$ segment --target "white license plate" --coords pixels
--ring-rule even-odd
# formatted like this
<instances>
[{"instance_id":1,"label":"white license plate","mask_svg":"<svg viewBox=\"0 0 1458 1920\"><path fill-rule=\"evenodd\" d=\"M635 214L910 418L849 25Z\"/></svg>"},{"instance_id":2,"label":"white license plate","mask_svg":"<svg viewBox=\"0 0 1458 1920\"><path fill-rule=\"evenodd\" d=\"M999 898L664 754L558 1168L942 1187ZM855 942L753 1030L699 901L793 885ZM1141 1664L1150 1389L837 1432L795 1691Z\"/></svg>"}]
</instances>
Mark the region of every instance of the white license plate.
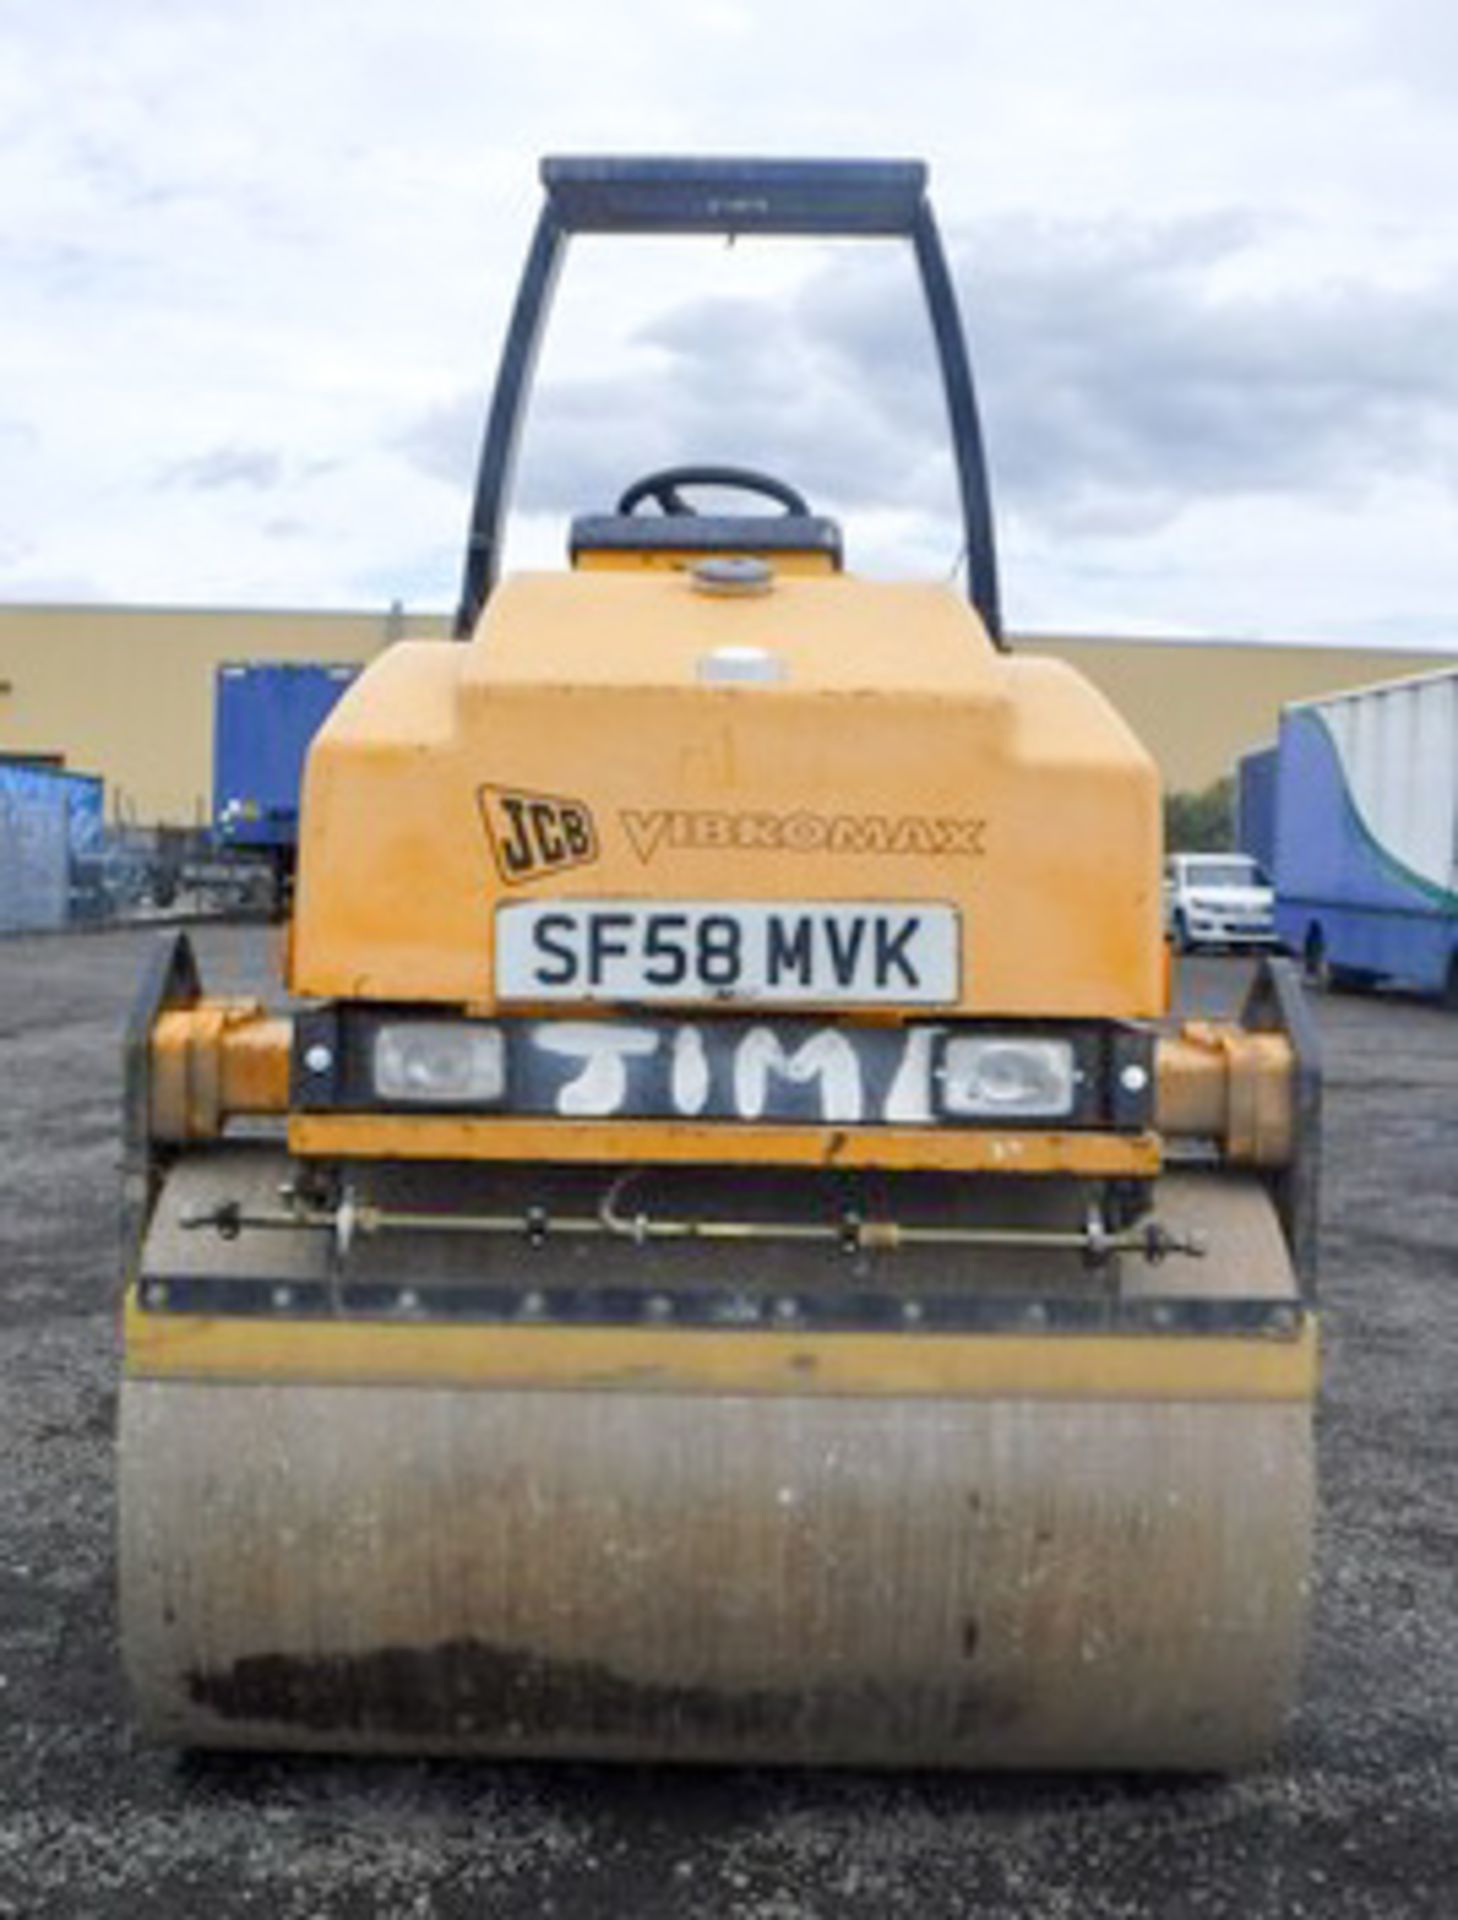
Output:
<instances>
[{"instance_id":1,"label":"white license plate","mask_svg":"<svg viewBox=\"0 0 1458 1920\"><path fill-rule=\"evenodd\" d=\"M954 907L932 903L738 902L600 900L507 903L496 913L496 991L501 1000L742 1001L765 1003L956 1004L960 982L959 921Z\"/></svg>"}]
</instances>

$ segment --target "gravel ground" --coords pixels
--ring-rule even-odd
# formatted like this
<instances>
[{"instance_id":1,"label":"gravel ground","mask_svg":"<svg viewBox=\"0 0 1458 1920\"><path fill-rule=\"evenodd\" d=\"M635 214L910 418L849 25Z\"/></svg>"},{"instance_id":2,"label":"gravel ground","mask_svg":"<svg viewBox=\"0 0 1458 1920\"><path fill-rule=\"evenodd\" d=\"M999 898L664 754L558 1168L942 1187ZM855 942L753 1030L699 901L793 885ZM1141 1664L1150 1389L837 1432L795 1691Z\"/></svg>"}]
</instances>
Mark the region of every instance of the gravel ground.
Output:
<instances>
[{"instance_id":1,"label":"gravel ground","mask_svg":"<svg viewBox=\"0 0 1458 1920\"><path fill-rule=\"evenodd\" d=\"M1275 1762L1241 1781L952 1777L181 1757L140 1747L129 1730L115 1667L111 1485L119 1026L151 934L112 934L0 943L0 1035L6 1087L0 1213L0 1915L359 1915L851 1916L1452 1915L1458 1905L1458 1108L1458 1018L1407 1000L1330 998L1318 1008L1328 1050L1328 1138L1324 1228L1327 1358L1321 1425L1321 1577L1305 1701ZM264 931L208 927L196 935L210 985L261 988L271 967ZM1201 1007L1233 1003L1244 975L1237 961L1192 963L1185 991Z\"/></svg>"}]
</instances>

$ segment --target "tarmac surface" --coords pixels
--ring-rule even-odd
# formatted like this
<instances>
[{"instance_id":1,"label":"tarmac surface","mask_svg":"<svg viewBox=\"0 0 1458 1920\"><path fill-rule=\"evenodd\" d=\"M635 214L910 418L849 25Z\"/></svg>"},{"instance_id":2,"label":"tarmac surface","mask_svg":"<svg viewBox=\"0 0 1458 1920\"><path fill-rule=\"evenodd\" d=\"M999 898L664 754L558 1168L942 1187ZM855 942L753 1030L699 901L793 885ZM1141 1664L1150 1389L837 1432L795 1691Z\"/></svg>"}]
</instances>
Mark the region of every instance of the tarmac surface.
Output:
<instances>
[{"instance_id":1,"label":"tarmac surface","mask_svg":"<svg viewBox=\"0 0 1458 1920\"><path fill-rule=\"evenodd\" d=\"M143 1747L129 1727L114 1645L112 1482L121 1024L153 932L0 941L0 1878L0 1916L376 1915L736 1916L736 1920L893 1916L1436 1916L1458 1913L1458 1016L1393 996L1320 1000L1328 1070L1324 1209L1325 1384L1320 1417L1320 1576L1305 1695L1281 1751L1266 1768L1239 1780L950 1776L182 1756ZM194 934L209 986L262 991L271 971L266 930L207 927ZM1188 962L1184 997L1202 1010L1233 1005L1247 972L1242 961Z\"/></svg>"}]
</instances>

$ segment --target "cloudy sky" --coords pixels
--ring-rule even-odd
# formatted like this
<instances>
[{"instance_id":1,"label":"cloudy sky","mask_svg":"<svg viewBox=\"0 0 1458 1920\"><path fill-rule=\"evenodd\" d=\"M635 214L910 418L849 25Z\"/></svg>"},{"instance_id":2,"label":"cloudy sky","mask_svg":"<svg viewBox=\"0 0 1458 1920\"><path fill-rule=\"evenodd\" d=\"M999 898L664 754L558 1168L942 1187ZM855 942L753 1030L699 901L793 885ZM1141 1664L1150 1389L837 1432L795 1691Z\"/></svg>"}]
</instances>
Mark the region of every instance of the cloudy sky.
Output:
<instances>
[{"instance_id":1,"label":"cloudy sky","mask_svg":"<svg viewBox=\"0 0 1458 1920\"><path fill-rule=\"evenodd\" d=\"M1458 7L1446 0L437 0L0 0L0 598L297 606L451 605L486 390L536 203L540 153L613 151L925 156L972 340L993 472L1006 606L1012 627L1458 645ZM953 575L959 559L942 417L908 263L898 247L597 241L573 251L528 428L509 553L518 564L556 564L571 511L602 507L638 471L673 460L737 458L783 474L844 519L852 561L876 572Z\"/></svg>"}]
</instances>

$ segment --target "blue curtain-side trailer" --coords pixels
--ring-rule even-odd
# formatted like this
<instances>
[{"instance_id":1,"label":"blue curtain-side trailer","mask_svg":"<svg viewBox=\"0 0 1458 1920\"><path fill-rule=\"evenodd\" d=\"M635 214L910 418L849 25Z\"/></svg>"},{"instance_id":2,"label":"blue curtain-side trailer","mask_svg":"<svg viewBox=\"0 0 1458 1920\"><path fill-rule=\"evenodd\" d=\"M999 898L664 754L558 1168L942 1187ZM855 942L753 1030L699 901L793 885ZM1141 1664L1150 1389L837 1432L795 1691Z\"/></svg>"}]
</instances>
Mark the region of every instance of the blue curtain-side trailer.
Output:
<instances>
[{"instance_id":1,"label":"blue curtain-side trailer","mask_svg":"<svg viewBox=\"0 0 1458 1920\"><path fill-rule=\"evenodd\" d=\"M1282 714L1277 779L1276 887L1278 932L1290 948L1303 956L1309 974L1337 985L1362 986L1387 981L1443 997L1458 1008L1458 671L1449 670L1290 706Z\"/></svg>"}]
</instances>

